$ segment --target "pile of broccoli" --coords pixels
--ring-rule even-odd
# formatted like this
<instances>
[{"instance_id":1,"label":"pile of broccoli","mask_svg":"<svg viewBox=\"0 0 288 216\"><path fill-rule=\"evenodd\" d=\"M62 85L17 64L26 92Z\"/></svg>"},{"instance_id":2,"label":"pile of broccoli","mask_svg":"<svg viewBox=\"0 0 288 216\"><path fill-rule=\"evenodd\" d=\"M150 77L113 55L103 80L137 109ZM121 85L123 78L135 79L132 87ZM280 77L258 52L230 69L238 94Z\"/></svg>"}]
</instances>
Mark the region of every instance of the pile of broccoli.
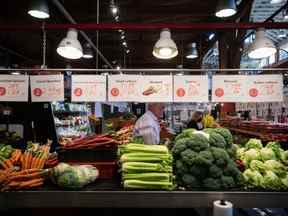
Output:
<instances>
[{"instance_id":1,"label":"pile of broccoli","mask_svg":"<svg viewBox=\"0 0 288 216\"><path fill-rule=\"evenodd\" d=\"M190 133L185 135L179 136L172 150L173 156L175 160L175 164L176 180L178 185L187 189L196 189L203 188L211 190L229 189L237 187L242 180L242 175L234 161L237 148L232 143L233 138L229 130L224 128L219 128L215 129L210 129L200 133Z\"/></svg>"}]
</instances>

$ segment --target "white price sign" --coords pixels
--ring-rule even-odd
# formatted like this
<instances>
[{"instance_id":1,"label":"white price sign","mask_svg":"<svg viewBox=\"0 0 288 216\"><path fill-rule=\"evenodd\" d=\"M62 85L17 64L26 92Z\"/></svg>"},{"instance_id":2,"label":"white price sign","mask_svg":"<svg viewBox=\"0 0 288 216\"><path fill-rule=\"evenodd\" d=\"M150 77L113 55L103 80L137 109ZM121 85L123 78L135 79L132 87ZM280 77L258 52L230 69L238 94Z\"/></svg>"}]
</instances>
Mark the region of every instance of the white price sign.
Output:
<instances>
[{"instance_id":1,"label":"white price sign","mask_svg":"<svg viewBox=\"0 0 288 216\"><path fill-rule=\"evenodd\" d=\"M28 91L29 81L29 77L25 75L0 75L0 101L10 101L23 102L27 102L28 100Z\"/></svg>"},{"instance_id":2,"label":"white price sign","mask_svg":"<svg viewBox=\"0 0 288 216\"><path fill-rule=\"evenodd\" d=\"M72 75L72 80L71 97L73 102L105 102L106 100L106 76L96 75Z\"/></svg>"},{"instance_id":3,"label":"white price sign","mask_svg":"<svg viewBox=\"0 0 288 216\"><path fill-rule=\"evenodd\" d=\"M208 96L208 76L174 76L174 102L207 102L209 101Z\"/></svg>"},{"instance_id":4,"label":"white price sign","mask_svg":"<svg viewBox=\"0 0 288 216\"><path fill-rule=\"evenodd\" d=\"M60 101L64 101L64 82L63 75L34 75L30 77L31 92L32 102L45 102Z\"/></svg>"},{"instance_id":5,"label":"white price sign","mask_svg":"<svg viewBox=\"0 0 288 216\"><path fill-rule=\"evenodd\" d=\"M212 85L212 102L247 102L246 97L246 76L240 75L228 75L230 76L224 75L215 75L217 76L213 76Z\"/></svg>"},{"instance_id":6,"label":"white price sign","mask_svg":"<svg viewBox=\"0 0 288 216\"><path fill-rule=\"evenodd\" d=\"M141 97L140 93L140 89L141 77L137 75L112 75L108 76L108 100L112 102L127 102L140 101L140 97Z\"/></svg>"},{"instance_id":7,"label":"white price sign","mask_svg":"<svg viewBox=\"0 0 288 216\"><path fill-rule=\"evenodd\" d=\"M247 102L278 102L283 101L283 76L281 75L250 75L252 76L247 76L247 87L246 92Z\"/></svg>"},{"instance_id":8,"label":"white price sign","mask_svg":"<svg viewBox=\"0 0 288 216\"><path fill-rule=\"evenodd\" d=\"M141 101L144 102L172 102L173 100L173 81L172 76L142 76L141 79Z\"/></svg>"}]
</instances>

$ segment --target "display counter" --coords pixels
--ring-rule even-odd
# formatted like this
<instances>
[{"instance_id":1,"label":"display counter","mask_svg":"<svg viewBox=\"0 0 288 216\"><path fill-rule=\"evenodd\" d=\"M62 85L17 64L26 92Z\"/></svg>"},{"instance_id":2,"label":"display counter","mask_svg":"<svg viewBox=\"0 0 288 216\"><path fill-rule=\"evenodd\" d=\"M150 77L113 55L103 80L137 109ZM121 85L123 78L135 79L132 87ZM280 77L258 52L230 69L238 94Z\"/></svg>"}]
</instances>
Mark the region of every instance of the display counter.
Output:
<instances>
[{"instance_id":1,"label":"display counter","mask_svg":"<svg viewBox=\"0 0 288 216\"><path fill-rule=\"evenodd\" d=\"M29 208L133 208L185 208L212 207L213 201L222 199L224 200L228 200L233 203L234 207L239 208L265 207L266 208L280 208L287 207L288 192L239 192L235 191L231 192L188 191L123 191L119 185L105 181L95 185L91 185L80 191L62 191L56 188L45 188L44 190L32 191L6 192L0 194L0 209Z\"/></svg>"}]
</instances>

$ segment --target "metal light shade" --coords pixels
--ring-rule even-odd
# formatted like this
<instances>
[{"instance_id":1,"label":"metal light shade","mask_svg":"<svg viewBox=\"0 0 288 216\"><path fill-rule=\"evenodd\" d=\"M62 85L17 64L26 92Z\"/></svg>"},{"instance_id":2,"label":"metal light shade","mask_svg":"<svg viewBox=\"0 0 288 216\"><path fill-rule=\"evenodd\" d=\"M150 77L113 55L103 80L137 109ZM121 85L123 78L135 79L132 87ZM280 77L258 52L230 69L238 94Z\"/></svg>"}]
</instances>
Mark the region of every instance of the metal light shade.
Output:
<instances>
[{"instance_id":1,"label":"metal light shade","mask_svg":"<svg viewBox=\"0 0 288 216\"><path fill-rule=\"evenodd\" d=\"M249 51L248 56L253 59L257 59L266 58L276 53L277 50L273 42L265 36L265 31L264 29L260 29L258 30L257 30L254 42L253 42L249 48L248 53Z\"/></svg>"},{"instance_id":2,"label":"metal light shade","mask_svg":"<svg viewBox=\"0 0 288 216\"><path fill-rule=\"evenodd\" d=\"M87 42L84 46L83 54L83 58L84 58L88 59L93 58L93 50L92 52L91 45L88 43Z\"/></svg>"},{"instance_id":3,"label":"metal light shade","mask_svg":"<svg viewBox=\"0 0 288 216\"><path fill-rule=\"evenodd\" d=\"M177 47L175 43L171 38L171 33L169 29L163 29L160 34L160 38L156 43L154 46L153 50L153 54L156 58L165 59L170 59L175 57L178 55L178 51Z\"/></svg>"},{"instance_id":4,"label":"metal light shade","mask_svg":"<svg viewBox=\"0 0 288 216\"><path fill-rule=\"evenodd\" d=\"M278 4L283 2L283 0L271 0L270 3L273 4Z\"/></svg>"},{"instance_id":5,"label":"metal light shade","mask_svg":"<svg viewBox=\"0 0 288 216\"><path fill-rule=\"evenodd\" d=\"M46 0L32 0L30 6L29 11L28 9L28 14L36 18L42 19L46 19L50 17L48 4Z\"/></svg>"},{"instance_id":6,"label":"metal light shade","mask_svg":"<svg viewBox=\"0 0 288 216\"><path fill-rule=\"evenodd\" d=\"M194 59L198 57L198 53L196 45L196 43L192 43L188 45L188 48L186 54L186 58L189 59Z\"/></svg>"},{"instance_id":7,"label":"metal light shade","mask_svg":"<svg viewBox=\"0 0 288 216\"><path fill-rule=\"evenodd\" d=\"M218 17L223 18L232 16L237 13L237 9L236 5L235 0L218 0L218 5L217 3L216 11L215 15Z\"/></svg>"},{"instance_id":8,"label":"metal light shade","mask_svg":"<svg viewBox=\"0 0 288 216\"><path fill-rule=\"evenodd\" d=\"M83 52L82 47L79 41L78 40L77 35L78 35L76 30L74 29L69 29L67 33L67 36L62 40L58 46L57 51L58 54L63 57L69 59L78 59L82 57L83 56Z\"/></svg>"}]
</instances>

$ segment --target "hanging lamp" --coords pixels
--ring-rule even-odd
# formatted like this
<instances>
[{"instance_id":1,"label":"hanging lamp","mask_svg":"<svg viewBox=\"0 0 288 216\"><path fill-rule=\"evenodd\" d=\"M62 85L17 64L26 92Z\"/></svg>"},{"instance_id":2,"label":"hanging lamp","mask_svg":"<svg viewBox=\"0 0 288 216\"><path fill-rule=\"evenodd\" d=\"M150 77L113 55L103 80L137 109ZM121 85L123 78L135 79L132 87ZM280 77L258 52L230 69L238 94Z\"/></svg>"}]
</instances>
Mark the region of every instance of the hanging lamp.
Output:
<instances>
[{"instance_id":1,"label":"hanging lamp","mask_svg":"<svg viewBox=\"0 0 288 216\"><path fill-rule=\"evenodd\" d=\"M93 52L90 44L88 43L87 42L84 46L83 53L83 58L89 59L93 58Z\"/></svg>"},{"instance_id":2,"label":"hanging lamp","mask_svg":"<svg viewBox=\"0 0 288 216\"><path fill-rule=\"evenodd\" d=\"M217 3L216 11L215 15L220 18L223 18L232 16L237 13L237 9L236 5L235 0L218 0L218 5Z\"/></svg>"},{"instance_id":3,"label":"hanging lamp","mask_svg":"<svg viewBox=\"0 0 288 216\"><path fill-rule=\"evenodd\" d=\"M83 56L83 52L82 47L80 43L77 38L78 34L76 29L69 29L67 33L67 35L59 44L57 49L57 53L61 56L68 59L78 59L82 57Z\"/></svg>"},{"instance_id":4,"label":"hanging lamp","mask_svg":"<svg viewBox=\"0 0 288 216\"><path fill-rule=\"evenodd\" d=\"M31 0L30 7L29 6L28 14L32 16L33 17L41 19L46 19L50 17L48 3L46 0Z\"/></svg>"},{"instance_id":5,"label":"hanging lamp","mask_svg":"<svg viewBox=\"0 0 288 216\"><path fill-rule=\"evenodd\" d=\"M257 59L266 58L276 53L277 51L277 50L273 42L265 36L265 29L261 28L259 29L258 29L255 36L255 40L253 42L250 46L248 50L248 56L253 59Z\"/></svg>"},{"instance_id":6,"label":"hanging lamp","mask_svg":"<svg viewBox=\"0 0 288 216\"><path fill-rule=\"evenodd\" d=\"M166 28L161 31L159 40L155 43L153 50L153 54L156 58L163 59L170 59L175 57L178 55L178 51L177 47L175 43L171 38L171 33L169 29Z\"/></svg>"},{"instance_id":7,"label":"hanging lamp","mask_svg":"<svg viewBox=\"0 0 288 216\"><path fill-rule=\"evenodd\" d=\"M188 59L194 59L198 57L198 53L196 43L194 42L195 43L191 43L188 45L185 57Z\"/></svg>"}]
</instances>

